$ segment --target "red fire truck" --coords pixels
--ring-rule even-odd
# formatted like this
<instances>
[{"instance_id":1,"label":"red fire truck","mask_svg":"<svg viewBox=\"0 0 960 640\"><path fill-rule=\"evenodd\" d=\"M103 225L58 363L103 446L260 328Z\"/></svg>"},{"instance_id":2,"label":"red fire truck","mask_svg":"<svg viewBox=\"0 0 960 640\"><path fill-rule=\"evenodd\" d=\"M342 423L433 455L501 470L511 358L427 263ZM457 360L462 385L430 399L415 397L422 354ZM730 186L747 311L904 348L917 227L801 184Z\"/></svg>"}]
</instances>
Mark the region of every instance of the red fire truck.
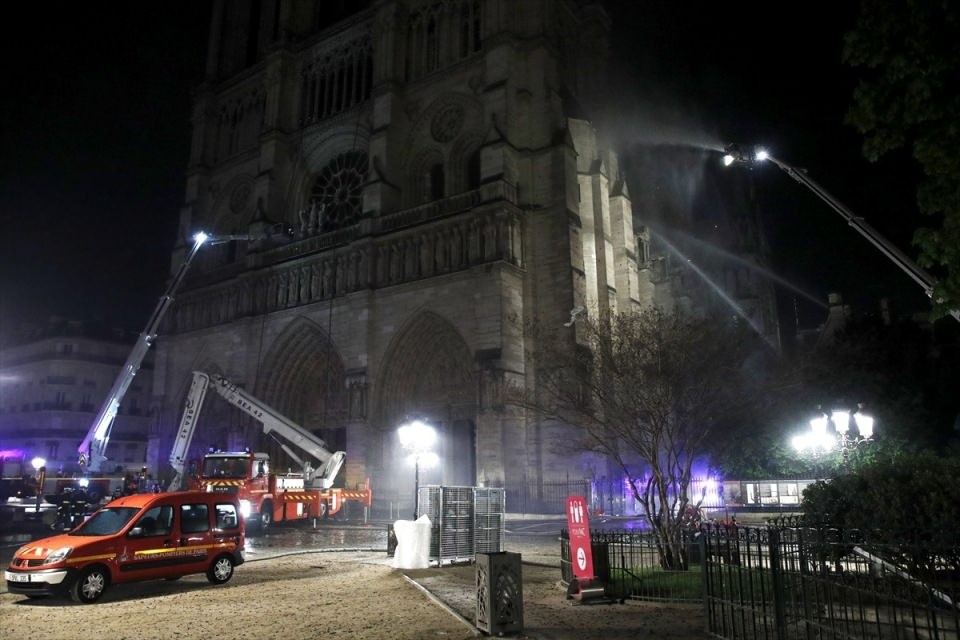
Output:
<instances>
[{"instance_id":1,"label":"red fire truck","mask_svg":"<svg viewBox=\"0 0 960 640\"><path fill-rule=\"evenodd\" d=\"M345 460L345 451L329 452L324 441L221 376L195 371L170 461L178 475L170 485L171 490L179 489L194 428L208 388L212 386L220 396L258 421L262 426L264 433L279 436L310 456L304 461L283 441L279 446L302 468L299 472L275 473L267 453L246 451L238 452L214 451L205 455L197 476L190 479L191 488L238 495L244 518L265 527L275 522L325 518L338 514L347 502L356 502L367 508L371 507L372 494L368 477L363 488L354 489L334 488L333 484Z\"/></svg>"}]
</instances>

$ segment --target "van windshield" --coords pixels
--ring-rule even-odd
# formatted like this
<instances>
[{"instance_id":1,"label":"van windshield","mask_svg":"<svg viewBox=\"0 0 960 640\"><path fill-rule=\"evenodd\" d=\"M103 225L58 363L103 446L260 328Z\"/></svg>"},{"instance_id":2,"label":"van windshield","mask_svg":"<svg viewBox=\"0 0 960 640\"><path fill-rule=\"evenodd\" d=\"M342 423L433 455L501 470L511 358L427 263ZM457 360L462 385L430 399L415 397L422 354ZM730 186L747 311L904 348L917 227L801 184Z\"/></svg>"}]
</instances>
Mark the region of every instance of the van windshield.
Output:
<instances>
[{"instance_id":1,"label":"van windshield","mask_svg":"<svg viewBox=\"0 0 960 640\"><path fill-rule=\"evenodd\" d=\"M105 507L98 511L80 526L68 534L72 536L103 536L117 534L141 509L134 507Z\"/></svg>"}]
</instances>

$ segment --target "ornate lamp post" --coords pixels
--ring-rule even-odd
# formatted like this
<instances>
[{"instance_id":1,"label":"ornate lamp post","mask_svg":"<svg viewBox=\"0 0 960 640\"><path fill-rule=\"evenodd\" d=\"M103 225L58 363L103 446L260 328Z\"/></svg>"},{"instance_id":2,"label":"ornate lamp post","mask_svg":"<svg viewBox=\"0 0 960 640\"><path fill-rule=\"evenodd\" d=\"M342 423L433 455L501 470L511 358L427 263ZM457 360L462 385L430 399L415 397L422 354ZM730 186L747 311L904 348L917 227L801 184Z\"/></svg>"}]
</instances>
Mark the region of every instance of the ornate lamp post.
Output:
<instances>
[{"instance_id":1,"label":"ornate lamp post","mask_svg":"<svg viewBox=\"0 0 960 640\"><path fill-rule=\"evenodd\" d=\"M791 443L798 452L811 454L818 457L837 448L841 450L843 464L847 466L849 459L849 451L865 443L872 441L874 433L874 418L862 412L862 404L852 415L857 430L850 430L851 412L844 409L834 410L828 415L818 410L818 414L810 420L811 431L794 437ZM828 429L832 422L833 430Z\"/></svg>"},{"instance_id":2,"label":"ornate lamp post","mask_svg":"<svg viewBox=\"0 0 960 640\"><path fill-rule=\"evenodd\" d=\"M415 469L414 506L414 521L418 518L419 473L421 466L428 468L436 465L439 459L436 453L431 450L436 440L436 432L432 427L419 420L414 420L399 426L398 433L401 445L408 453L408 462L412 463Z\"/></svg>"}]
</instances>

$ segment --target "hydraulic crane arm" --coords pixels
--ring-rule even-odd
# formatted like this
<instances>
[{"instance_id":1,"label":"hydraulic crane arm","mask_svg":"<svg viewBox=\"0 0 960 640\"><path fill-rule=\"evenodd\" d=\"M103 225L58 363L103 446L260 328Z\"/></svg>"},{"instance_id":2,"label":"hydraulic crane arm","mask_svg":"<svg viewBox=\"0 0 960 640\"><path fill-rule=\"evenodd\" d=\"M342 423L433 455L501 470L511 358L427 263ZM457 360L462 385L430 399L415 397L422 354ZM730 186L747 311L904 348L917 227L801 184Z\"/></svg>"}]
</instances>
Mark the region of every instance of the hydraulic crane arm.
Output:
<instances>
[{"instance_id":1,"label":"hydraulic crane arm","mask_svg":"<svg viewBox=\"0 0 960 640\"><path fill-rule=\"evenodd\" d=\"M169 486L171 491L179 490L183 480L183 476L187 461L186 459L200 412L210 380L207 374L195 371L188 392L181 421L169 459L170 464L175 471L175 475Z\"/></svg>"},{"instance_id":2,"label":"hydraulic crane arm","mask_svg":"<svg viewBox=\"0 0 960 640\"><path fill-rule=\"evenodd\" d=\"M81 458L88 454L89 472L98 472L107 459L105 454L111 431L120 403L137 373L154 339L164 316L174 300L174 295L180 286L192 261L203 244L209 240L209 236L201 233L196 235L194 243L182 264L155 308L145 328L139 337L116 379L86 436L78 448Z\"/></svg>"},{"instance_id":3,"label":"hydraulic crane arm","mask_svg":"<svg viewBox=\"0 0 960 640\"><path fill-rule=\"evenodd\" d=\"M758 147L751 157L743 152L738 145L729 145L726 149L725 165L735 162L750 165L763 160L769 160L799 183L807 188L846 220L848 224L852 227L924 289L925 294L932 299L936 280L932 275L917 264L863 219L855 215L844 205L825 189L804 172L776 158L766 151ZM960 322L960 310L949 308L948 313Z\"/></svg>"},{"instance_id":4,"label":"hydraulic crane arm","mask_svg":"<svg viewBox=\"0 0 960 640\"><path fill-rule=\"evenodd\" d=\"M212 374L210 379L216 392L229 402L261 423L264 433L268 435L277 435L306 453L320 464L313 470L309 461L303 462L284 445L284 450L295 460L302 463L305 476L313 476L313 484L325 488L330 488L345 460L345 451L331 452L326 448L326 443L311 432L287 418L271 407L248 393L220 375Z\"/></svg>"},{"instance_id":5,"label":"hydraulic crane arm","mask_svg":"<svg viewBox=\"0 0 960 640\"><path fill-rule=\"evenodd\" d=\"M121 401L129 388L154 340L163 318L173 302L175 294L181 285L192 261L202 246L206 244L213 245L234 241L253 241L288 234L286 227L282 224L274 225L261 236L238 234L213 236L200 231L194 237L194 243L186 257L155 308L145 328L139 337L116 379L86 436L78 448L82 465L85 455L89 472L98 472L107 459L105 455L113 424Z\"/></svg>"}]
</instances>

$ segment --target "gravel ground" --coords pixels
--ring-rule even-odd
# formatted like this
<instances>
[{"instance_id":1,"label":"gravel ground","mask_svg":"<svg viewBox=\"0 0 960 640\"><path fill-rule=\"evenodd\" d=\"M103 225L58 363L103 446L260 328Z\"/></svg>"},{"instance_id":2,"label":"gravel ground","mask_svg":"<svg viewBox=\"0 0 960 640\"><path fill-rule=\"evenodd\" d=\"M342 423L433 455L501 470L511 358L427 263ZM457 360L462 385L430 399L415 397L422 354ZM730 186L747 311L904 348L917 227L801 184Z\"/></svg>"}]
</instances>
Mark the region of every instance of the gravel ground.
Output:
<instances>
[{"instance_id":1,"label":"gravel ground","mask_svg":"<svg viewBox=\"0 0 960 640\"><path fill-rule=\"evenodd\" d=\"M476 600L475 568L471 565L401 571L393 568L384 553L358 552L315 552L267 558L242 565L228 584L213 588L203 576L190 576L176 582L149 582L113 588L95 605L78 606L60 599L31 600L0 591L0 636L6 640L70 640L92 634L112 640L194 639L335 638L363 639L459 639L477 636L474 628ZM560 579L557 556L535 545L517 544L507 550L523 554L524 631L515 637L550 640L613 640L642 638L705 639L702 607L640 603L586 605L566 598ZM422 592L412 580L434 593L435 599Z\"/></svg>"}]
</instances>

